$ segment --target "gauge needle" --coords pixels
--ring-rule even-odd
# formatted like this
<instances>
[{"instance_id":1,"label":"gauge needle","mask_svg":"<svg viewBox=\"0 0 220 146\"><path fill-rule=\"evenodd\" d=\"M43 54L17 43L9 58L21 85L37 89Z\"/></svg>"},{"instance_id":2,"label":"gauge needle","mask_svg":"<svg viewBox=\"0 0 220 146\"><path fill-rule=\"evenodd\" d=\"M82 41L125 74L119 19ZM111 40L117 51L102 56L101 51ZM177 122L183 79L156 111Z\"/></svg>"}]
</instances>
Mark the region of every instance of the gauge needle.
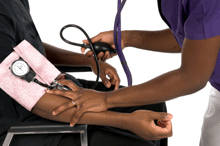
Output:
<instances>
[{"instance_id":1,"label":"gauge needle","mask_svg":"<svg viewBox=\"0 0 220 146\"><path fill-rule=\"evenodd\" d=\"M21 67L17 66L20 70L22 70Z\"/></svg>"}]
</instances>

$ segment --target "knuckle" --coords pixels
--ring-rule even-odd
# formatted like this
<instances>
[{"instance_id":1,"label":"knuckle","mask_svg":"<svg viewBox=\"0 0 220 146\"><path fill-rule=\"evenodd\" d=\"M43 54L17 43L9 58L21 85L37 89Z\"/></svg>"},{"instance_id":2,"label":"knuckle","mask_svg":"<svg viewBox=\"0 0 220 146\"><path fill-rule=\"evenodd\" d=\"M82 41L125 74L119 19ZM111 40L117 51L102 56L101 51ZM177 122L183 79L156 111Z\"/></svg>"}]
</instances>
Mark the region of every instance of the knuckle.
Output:
<instances>
[{"instance_id":1,"label":"knuckle","mask_svg":"<svg viewBox=\"0 0 220 146\"><path fill-rule=\"evenodd\" d=\"M69 90L67 92L66 90L66 95L72 99L73 99L73 97L74 93Z\"/></svg>"},{"instance_id":2,"label":"knuckle","mask_svg":"<svg viewBox=\"0 0 220 146\"><path fill-rule=\"evenodd\" d=\"M64 93L60 90L54 90L54 92L52 93L58 94L62 94Z\"/></svg>"},{"instance_id":3,"label":"knuckle","mask_svg":"<svg viewBox=\"0 0 220 146\"><path fill-rule=\"evenodd\" d=\"M173 132L171 131L168 136L168 137L172 137L173 136Z\"/></svg>"},{"instance_id":4,"label":"knuckle","mask_svg":"<svg viewBox=\"0 0 220 146\"><path fill-rule=\"evenodd\" d=\"M75 92L74 95L75 93L76 97L82 97L83 95L83 90L81 88L80 90Z\"/></svg>"},{"instance_id":5,"label":"knuckle","mask_svg":"<svg viewBox=\"0 0 220 146\"><path fill-rule=\"evenodd\" d=\"M82 103L81 106L82 109L85 109L86 107L86 103Z\"/></svg>"},{"instance_id":6,"label":"knuckle","mask_svg":"<svg viewBox=\"0 0 220 146\"><path fill-rule=\"evenodd\" d=\"M67 85L69 85L73 82L71 80L67 79L66 82Z\"/></svg>"}]
</instances>

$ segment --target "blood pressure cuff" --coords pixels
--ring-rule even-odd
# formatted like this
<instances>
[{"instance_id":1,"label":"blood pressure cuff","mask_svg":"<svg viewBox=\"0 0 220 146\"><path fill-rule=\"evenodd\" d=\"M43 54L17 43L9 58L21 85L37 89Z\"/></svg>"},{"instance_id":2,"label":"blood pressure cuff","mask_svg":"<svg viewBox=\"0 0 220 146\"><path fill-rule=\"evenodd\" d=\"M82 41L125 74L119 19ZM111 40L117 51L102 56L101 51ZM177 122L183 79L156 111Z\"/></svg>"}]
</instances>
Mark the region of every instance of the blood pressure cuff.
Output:
<instances>
[{"instance_id":1,"label":"blood pressure cuff","mask_svg":"<svg viewBox=\"0 0 220 146\"><path fill-rule=\"evenodd\" d=\"M41 86L37 83L33 82L28 83L28 82L13 75L10 69L9 68L13 62L21 57L21 58L27 62L30 67L36 74L35 78L39 80L41 82L50 85L59 75L60 77L61 72L49 61L37 50L28 42L25 40L15 47L13 52L6 57L0 65L0 87L4 91L21 105L30 111L41 97L44 95L46 88Z\"/></svg>"}]
</instances>

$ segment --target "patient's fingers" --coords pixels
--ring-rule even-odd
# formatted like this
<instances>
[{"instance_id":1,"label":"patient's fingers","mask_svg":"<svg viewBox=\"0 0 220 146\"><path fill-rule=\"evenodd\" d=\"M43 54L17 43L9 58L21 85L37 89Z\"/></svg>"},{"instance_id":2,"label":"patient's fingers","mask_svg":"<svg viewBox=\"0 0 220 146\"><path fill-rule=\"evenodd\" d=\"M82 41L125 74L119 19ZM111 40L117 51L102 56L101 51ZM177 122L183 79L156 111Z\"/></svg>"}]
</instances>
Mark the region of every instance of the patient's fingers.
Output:
<instances>
[{"instance_id":1,"label":"patient's fingers","mask_svg":"<svg viewBox=\"0 0 220 146\"><path fill-rule=\"evenodd\" d=\"M153 126L153 128L155 131L155 135L157 135L159 140L160 139L167 137L171 137L172 135L172 125L171 121L163 121L164 127L160 126L155 126L157 125Z\"/></svg>"},{"instance_id":2,"label":"patient's fingers","mask_svg":"<svg viewBox=\"0 0 220 146\"><path fill-rule=\"evenodd\" d=\"M172 114L165 113L161 112L160 113L151 111L151 116L150 116L152 120L152 125L153 135L156 135L155 139L159 139L172 136L172 124L170 120L173 118ZM156 123L158 123L158 127L154 122L154 120L160 120Z\"/></svg>"},{"instance_id":3,"label":"patient's fingers","mask_svg":"<svg viewBox=\"0 0 220 146\"><path fill-rule=\"evenodd\" d=\"M165 127L164 123L160 120L157 121L158 126L163 127L161 128L165 128Z\"/></svg>"},{"instance_id":4,"label":"patient's fingers","mask_svg":"<svg viewBox=\"0 0 220 146\"><path fill-rule=\"evenodd\" d=\"M170 121L164 121L164 123L165 127L162 129L166 128L165 129L162 134L163 139L164 138L167 137L171 137L173 135L172 130L172 122Z\"/></svg>"}]
</instances>

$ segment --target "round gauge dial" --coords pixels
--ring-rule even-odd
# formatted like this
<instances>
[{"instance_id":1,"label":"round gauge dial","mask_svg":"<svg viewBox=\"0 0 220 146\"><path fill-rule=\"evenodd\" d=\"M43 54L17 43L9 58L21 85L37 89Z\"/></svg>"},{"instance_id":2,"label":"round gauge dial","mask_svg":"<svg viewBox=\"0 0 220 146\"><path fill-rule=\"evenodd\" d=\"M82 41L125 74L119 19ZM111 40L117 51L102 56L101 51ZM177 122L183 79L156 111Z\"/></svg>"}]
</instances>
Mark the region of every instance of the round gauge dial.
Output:
<instances>
[{"instance_id":1,"label":"round gauge dial","mask_svg":"<svg viewBox=\"0 0 220 146\"><path fill-rule=\"evenodd\" d=\"M20 76L21 77L27 74L30 70L29 66L28 65L25 61L21 60L18 60L14 62L11 67L12 72L17 76Z\"/></svg>"}]
</instances>

